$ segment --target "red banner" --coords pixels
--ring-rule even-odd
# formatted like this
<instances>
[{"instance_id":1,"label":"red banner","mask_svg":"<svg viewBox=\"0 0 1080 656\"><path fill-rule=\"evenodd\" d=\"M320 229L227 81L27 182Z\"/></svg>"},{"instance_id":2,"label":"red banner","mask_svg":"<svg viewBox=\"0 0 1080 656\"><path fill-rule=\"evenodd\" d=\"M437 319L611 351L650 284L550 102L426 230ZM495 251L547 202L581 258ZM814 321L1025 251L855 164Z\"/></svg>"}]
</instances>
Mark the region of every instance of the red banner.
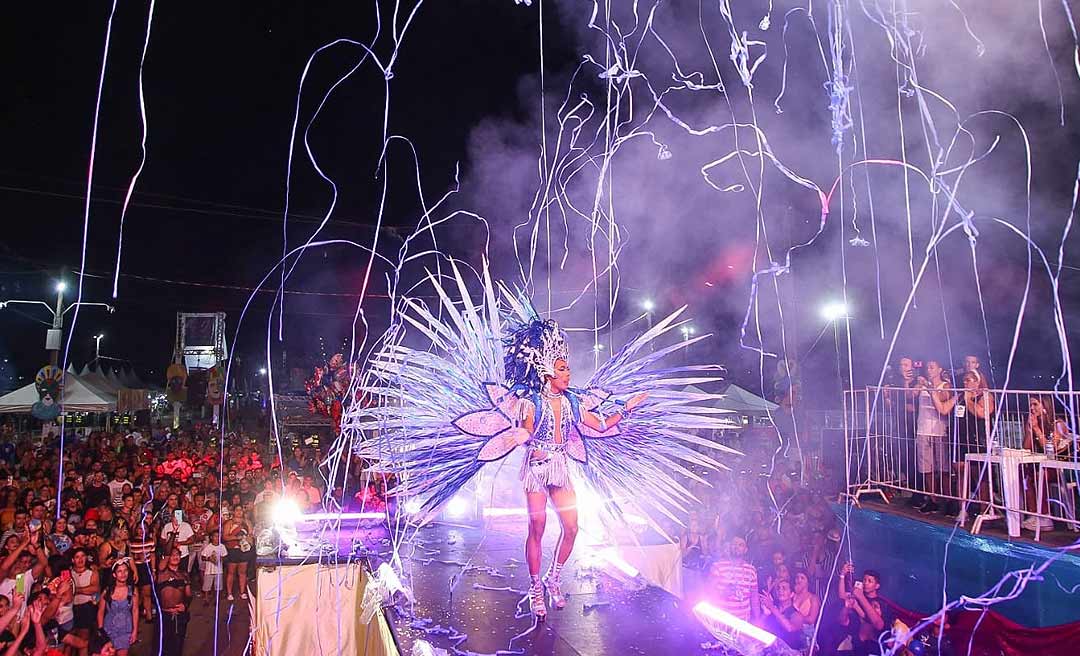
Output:
<instances>
[{"instance_id":1,"label":"red banner","mask_svg":"<svg viewBox=\"0 0 1080 656\"><path fill-rule=\"evenodd\" d=\"M1025 656L1037 654L1041 656L1074 656L1080 652L1080 621L1051 627L1033 628L1025 627L1010 620L995 611L960 610L950 615L950 625L947 634L957 654L969 654L967 646L971 645L970 656ZM913 628L926 616L901 607L890 601L886 600L899 620Z\"/></svg>"}]
</instances>

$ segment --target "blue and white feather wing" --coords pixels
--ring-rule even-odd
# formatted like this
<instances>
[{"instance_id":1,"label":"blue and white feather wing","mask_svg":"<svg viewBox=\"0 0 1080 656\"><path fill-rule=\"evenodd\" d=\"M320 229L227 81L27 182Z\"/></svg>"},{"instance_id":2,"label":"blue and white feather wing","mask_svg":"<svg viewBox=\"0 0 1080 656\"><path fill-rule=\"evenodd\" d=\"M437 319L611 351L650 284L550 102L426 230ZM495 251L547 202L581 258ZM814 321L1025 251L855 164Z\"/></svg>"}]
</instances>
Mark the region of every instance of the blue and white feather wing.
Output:
<instances>
[{"instance_id":1,"label":"blue and white feather wing","mask_svg":"<svg viewBox=\"0 0 1080 656\"><path fill-rule=\"evenodd\" d=\"M648 392L648 398L608 436L578 425L587 453L587 465L581 468L587 483L604 503L603 520L616 522L623 521L627 512L643 516L657 529L662 516L680 523L681 516L695 500L688 487L691 481L707 484L702 474L725 467L717 457L738 452L711 439L714 430L739 427L732 413L715 406L721 395L688 390L689 386L721 381L721 366L715 365L662 366L663 361L707 336L679 340L667 346L659 346L660 338L686 323L677 321L685 307L665 318L639 337L628 344L597 370L581 398L583 407L604 415L612 415L621 407L611 399L621 402L640 392Z\"/></svg>"},{"instance_id":2,"label":"blue and white feather wing","mask_svg":"<svg viewBox=\"0 0 1080 656\"><path fill-rule=\"evenodd\" d=\"M356 432L356 453L398 476L395 494L420 499L424 510L433 510L448 500L480 471L486 462L504 456L484 447L513 425L513 400L502 385L502 350L500 316L493 285L485 267L482 277L483 303L475 305L459 268L452 262L448 285L429 273L429 281L439 301L433 309L413 297L401 301L397 325L384 336L382 343L369 360L362 392L375 402L372 406L349 411L342 429Z\"/></svg>"}]
</instances>

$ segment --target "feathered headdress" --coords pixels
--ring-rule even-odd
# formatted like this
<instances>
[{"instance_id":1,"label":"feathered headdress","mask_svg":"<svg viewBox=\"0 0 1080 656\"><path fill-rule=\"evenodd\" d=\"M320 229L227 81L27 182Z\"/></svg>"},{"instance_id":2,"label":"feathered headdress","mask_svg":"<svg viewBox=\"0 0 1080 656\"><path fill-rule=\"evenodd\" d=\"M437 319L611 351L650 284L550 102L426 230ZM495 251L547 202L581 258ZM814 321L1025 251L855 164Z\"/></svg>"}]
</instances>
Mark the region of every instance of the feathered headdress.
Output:
<instances>
[{"instance_id":1,"label":"feathered headdress","mask_svg":"<svg viewBox=\"0 0 1080 656\"><path fill-rule=\"evenodd\" d=\"M540 393L546 377L554 376L556 360L569 360L569 349L565 334L556 321L541 319L527 298L519 296L515 309L506 320L507 335L504 339L505 348L504 365L506 381L509 387L519 393L526 392L533 394Z\"/></svg>"}]
</instances>

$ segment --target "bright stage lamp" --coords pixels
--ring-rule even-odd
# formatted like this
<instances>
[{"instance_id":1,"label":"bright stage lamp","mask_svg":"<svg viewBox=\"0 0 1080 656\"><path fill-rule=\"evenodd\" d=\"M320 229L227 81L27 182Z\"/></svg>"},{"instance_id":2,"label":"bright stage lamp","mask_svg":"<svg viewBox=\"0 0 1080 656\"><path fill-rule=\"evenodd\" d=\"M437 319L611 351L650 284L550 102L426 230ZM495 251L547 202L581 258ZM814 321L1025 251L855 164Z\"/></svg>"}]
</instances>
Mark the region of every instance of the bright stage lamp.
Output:
<instances>
[{"instance_id":1,"label":"bright stage lamp","mask_svg":"<svg viewBox=\"0 0 1080 656\"><path fill-rule=\"evenodd\" d=\"M598 555L604 560L609 563L625 575L632 579L636 578L640 575L640 571L624 559L615 548L609 548L598 551Z\"/></svg>"},{"instance_id":2,"label":"bright stage lamp","mask_svg":"<svg viewBox=\"0 0 1080 656\"><path fill-rule=\"evenodd\" d=\"M656 308L654 303L651 299L647 299L642 302L642 308L647 312L651 312Z\"/></svg>"},{"instance_id":3,"label":"bright stage lamp","mask_svg":"<svg viewBox=\"0 0 1080 656\"><path fill-rule=\"evenodd\" d=\"M273 524L277 527L293 527L303 516L301 509L294 500L288 498L284 498L277 501L271 509L271 519Z\"/></svg>"},{"instance_id":4,"label":"bright stage lamp","mask_svg":"<svg viewBox=\"0 0 1080 656\"><path fill-rule=\"evenodd\" d=\"M59 281L58 283L57 281L55 288L56 292L61 293L65 291L67 287L65 282L61 281Z\"/></svg>"},{"instance_id":5,"label":"bright stage lamp","mask_svg":"<svg viewBox=\"0 0 1080 656\"><path fill-rule=\"evenodd\" d=\"M705 601L701 601L693 607L693 611L695 615L713 635L719 639L726 639L734 637L746 636L766 647L771 646L776 640L776 636Z\"/></svg>"},{"instance_id":6,"label":"bright stage lamp","mask_svg":"<svg viewBox=\"0 0 1080 656\"><path fill-rule=\"evenodd\" d=\"M823 306L821 310L821 315L826 321L831 322L848 317L848 306L842 302L830 302Z\"/></svg>"},{"instance_id":7,"label":"bright stage lamp","mask_svg":"<svg viewBox=\"0 0 1080 656\"><path fill-rule=\"evenodd\" d=\"M469 507L469 503L465 499L458 497L454 497L447 503L445 512L448 517L453 518L463 518L468 513Z\"/></svg>"},{"instance_id":8,"label":"bright stage lamp","mask_svg":"<svg viewBox=\"0 0 1080 656\"><path fill-rule=\"evenodd\" d=\"M580 514L588 516L594 516L599 514L603 509L603 501L595 494L585 488L578 490L576 495L577 501L577 509Z\"/></svg>"}]
</instances>

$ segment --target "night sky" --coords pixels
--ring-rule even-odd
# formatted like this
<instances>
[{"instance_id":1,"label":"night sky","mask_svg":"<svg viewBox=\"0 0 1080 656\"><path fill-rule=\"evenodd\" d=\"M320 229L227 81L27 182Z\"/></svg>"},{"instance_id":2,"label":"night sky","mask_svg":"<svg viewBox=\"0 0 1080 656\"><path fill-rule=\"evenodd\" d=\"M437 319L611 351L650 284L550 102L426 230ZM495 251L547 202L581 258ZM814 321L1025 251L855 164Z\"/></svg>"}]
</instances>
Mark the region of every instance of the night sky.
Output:
<instances>
[{"instance_id":1,"label":"night sky","mask_svg":"<svg viewBox=\"0 0 1080 656\"><path fill-rule=\"evenodd\" d=\"M157 5L144 76L149 123L148 158L124 226L119 299L110 300L123 193L139 161L138 65L149 5L123 2L116 12L102 104L88 237L84 299L115 303L115 315L91 307L80 314L70 358L79 366L93 356L93 334L105 332L102 353L130 362L158 383L173 351L176 311L228 312L230 341L248 295L281 256L287 156L299 77L315 49L341 36L369 42L380 24L368 3L251 2L203 4L161 2ZM505 257L507 235L536 184L535 164L508 185L505 167L492 151L537 154L536 95L538 9L503 0L425 2L414 18L391 79L391 132L409 137L419 155L425 197L430 203L453 187L456 166L464 186L447 207L476 208L492 218L493 242ZM0 298L48 299L62 268L74 286L82 248L83 207L95 101L109 3L87 2L64 7L25 2L3 29L3 70L10 96L2 107ZM756 380L756 355L738 348L738 331L750 286L755 229L745 193L734 202L705 188L692 161L684 178L656 170L655 148L620 164L619 174L643 182L627 186L628 222L636 231L622 265L625 289L618 320L631 321L640 298L653 297L667 309L689 302L702 330L717 332L718 340L697 354L730 364L735 379ZM384 178L390 180L379 253L392 257L420 215L411 156L401 142L392 147L385 168L379 165L385 80L367 64L336 89L312 128L310 144L326 174L340 185L336 208L320 238L371 242ZM290 361L337 350L347 335L368 258L356 249L329 246L308 252L288 285L284 350ZM999 103L1030 122L1035 159L1036 223L1055 259L1076 163L1076 127L1056 127L1056 98L1024 91L1016 74ZM784 320L806 324L792 336L795 350L806 351L821 328L815 314L824 289L837 293L839 229L830 224L819 247L799 253L789 298L793 304ZM550 107L556 110L583 49L596 45L582 33L588 10L563 6L545 12L545 53ZM990 341L997 357L1007 352L1027 255L1014 245L991 256L984 291L993 312ZM792 76L787 115L762 117L762 121L793 121L776 132L816 131L821 145L790 156L806 166L828 158L827 98L821 98L818 75ZM44 309L0 310L0 352L27 381L44 361ZM287 237L295 247L318 225L333 198L296 141ZM866 249L848 254L853 298L864 307L855 358L879 366L885 343L877 333L872 255ZM765 202L780 243L797 244L816 229L816 197L790 187L772 186ZM301 102L301 130L329 86L359 61L360 48L340 44L322 53L311 67ZM1029 312L1042 314L1024 334L1018 366L1028 377L1053 371L1052 359L1039 356L1052 334L1046 283L1036 282ZM259 294L233 348L251 367L262 363L270 293ZM906 252L883 246L886 319L894 320L905 295ZM485 233L475 222L461 221L442 233L442 247L478 264ZM983 342L983 329L970 318L977 301L967 292L949 301L969 325L956 349L973 349ZM376 265L364 310L374 327L386 315L384 268ZM953 264L940 264L934 282L948 288L966 274L962 242ZM1069 108L1075 107L1077 79L1067 77L1070 49L1055 46ZM385 61L392 53L390 4L384 6L376 54ZM1018 54L1044 83L1050 69L1037 49ZM678 130L662 122L656 128L677 155L687 151ZM1067 271L1063 281L1067 320L1075 315L1075 275ZM935 324L928 320L901 345L918 351ZM965 86L988 89L1001 80L970 75ZM896 223L881 226L882 237L904 242ZM816 350L817 366L830 366L831 344ZM691 230L702 212L716 212L721 219ZM792 49L817 47L793 29ZM761 96L776 95L776 77L758 85ZM1004 158L1001 175L1017 176L1016 159ZM1008 135L1000 150L1016 156L1018 140ZM697 119L715 112L675 103ZM1022 209L1023 198L1011 197L1000 211ZM724 82L737 89L737 76L725 69ZM567 278L585 270L572 258ZM1009 47L990 41L990 52L1009 52ZM495 257L500 274L513 269ZM685 195L683 178L696 187Z\"/></svg>"},{"instance_id":2,"label":"night sky","mask_svg":"<svg viewBox=\"0 0 1080 656\"><path fill-rule=\"evenodd\" d=\"M258 2L197 6L163 2L157 3L144 77L149 120L148 159L126 220L118 300L110 301L121 199L139 158L138 63L149 5L123 2L116 12L102 108L90 222L85 300L114 302L115 315L89 308L80 315L70 359L80 364L93 355L92 333L105 332L102 351L160 373L172 354L176 311L228 311L231 333L249 292L280 256L286 158L299 77L314 49L345 34L367 41L376 29L373 10L358 3ZM109 3L90 1L62 9L31 3L21 7L24 21L6 22L3 57L10 95L3 108L4 157L0 167L0 196L3 200L2 298L48 299L61 267L77 271L81 249L83 201L97 81ZM515 113L517 78L537 66L535 15L506 2L429 3L417 15L396 67L393 128L413 140L430 170L450 172L463 155L469 130L480 115ZM343 181L337 208L322 236L370 242L380 184L374 174L381 138L383 80L368 68L341 85L311 133L326 172ZM346 334L355 296L294 297L287 303L287 334L303 352L318 353L317 334L338 345ZM355 295L366 259L329 249L308 256L289 289ZM292 187L289 229L294 243L313 229L324 213L331 196L299 152ZM42 326L9 311L0 313L0 347L25 377L44 362ZM343 44L321 56L312 70L303 109L309 117L323 90L357 61L360 49ZM273 294L261 294L252 309L256 318L241 336L239 352L259 353L258 338ZM388 206L384 221L390 227L412 224L412 209ZM404 185L411 167L391 162L391 180ZM435 181L432 192L443 193L451 180ZM19 311L47 320L44 309Z\"/></svg>"}]
</instances>

